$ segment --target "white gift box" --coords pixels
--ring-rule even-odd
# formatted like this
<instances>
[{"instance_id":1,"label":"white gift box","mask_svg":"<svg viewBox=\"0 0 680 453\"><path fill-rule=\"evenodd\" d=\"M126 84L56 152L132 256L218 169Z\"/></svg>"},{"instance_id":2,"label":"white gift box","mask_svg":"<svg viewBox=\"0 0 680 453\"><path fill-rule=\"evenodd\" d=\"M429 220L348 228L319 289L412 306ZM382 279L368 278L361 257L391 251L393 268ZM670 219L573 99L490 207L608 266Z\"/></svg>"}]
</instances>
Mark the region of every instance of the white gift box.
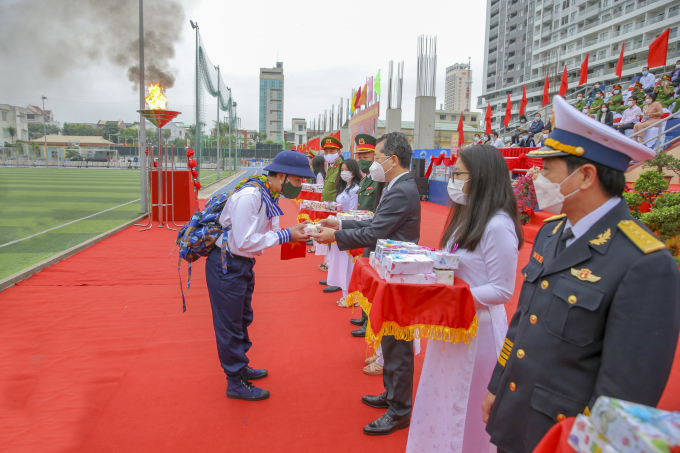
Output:
<instances>
[{"instance_id":1,"label":"white gift box","mask_svg":"<svg viewBox=\"0 0 680 453\"><path fill-rule=\"evenodd\" d=\"M375 253L374 251L373 251L369 253L369 263L374 269Z\"/></svg>"},{"instance_id":2,"label":"white gift box","mask_svg":"<svg viewBox=\"0 0 680 453\"><path fill-rule=\"evenodd\" d=\"M441 284L450 285L454 285L454 271L450 270L434 269L434 272L436 276L436 283Z\"/></svg>"},{"instance_id":3,"label":"white gift box","mask_svg":"<svg viewBox=\"0 0 680 453\"><path fill-rule=\"evenodd\" d=\"M384 256L383 264L386 270L392 275L401 274L424 274L432 272L434 263L430 258L423 255L409 254L393 254Z\"/></svg>"},{"instance_id":4,"label":"white gift box","mask_svg":"<svg viewBox=\"0 0 680 453\"><path fill-rule=\"evenodd\" d=\"M441 251L430 252L430 257L434 262L434 269L453 270L458 269L459 265L459 256L457 255Z\"/></svg>"},{"instance_id":5,"label":"white gift box","mask_svg":"<svg viewBox=\"0 0 680 453\"><path fill-rule=\"evenodd\" d=\"M609 442L605 437L600 434L591 422L590 418L582 414L578 414L569 435L568 440L569 445L575 450L580 453L591 453L595 452L606 453L616 453L617 451Z\"/></svg>"},{"instance_id":6,"label":"white gift box","mask_svg":"<svg viewBox=\"0 0 680 453\"><path fill-rule=\"evenodd\" d=\"M421 284L436 284L436 276L434 273L412 274L392 274L388 271L384 271L385 276L384 280L390 283L398 283Z\"/></svg>"},{"instance_id":7,"label":"white gift box","mask_svg":"<svg viewBox=\"0 0 680 453\"><path fill-rule=\"evenodd\" d=\"M318 233L319 231L316 226L317 225L310 224L308 224L304 226L303 231L304 234L309 235Z\"/></svg>"}]
</instances>

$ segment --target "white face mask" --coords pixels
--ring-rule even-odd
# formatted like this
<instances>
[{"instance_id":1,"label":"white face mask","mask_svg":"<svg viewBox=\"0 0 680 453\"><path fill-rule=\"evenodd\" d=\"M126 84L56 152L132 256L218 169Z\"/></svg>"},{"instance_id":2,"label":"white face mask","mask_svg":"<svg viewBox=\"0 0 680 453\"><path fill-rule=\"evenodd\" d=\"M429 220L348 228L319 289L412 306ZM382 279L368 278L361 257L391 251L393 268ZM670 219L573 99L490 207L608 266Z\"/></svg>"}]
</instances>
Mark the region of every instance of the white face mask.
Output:
<instances>
[{"instance_id":1,"label":"white face mask","mask_svg":"<svg viewBox=\"0 0 680 453\"><path fill-rule=\"evenodd\" d=\"M583 99L584 98L580 96L576 99L579 101L582 101Z\"/></svg>"},{"instance_id":2,"label":"white face mask","mask_svg":"<svg viewBox=\"0 0 680 453\"><path fill-rule=\"evenodd\" d=\"M352 172L348 171L342 171L341 173L341 177L345 182L349 182L353 179L353 175Z\"/></svg>"},{"instance_id":3,"label":"white face mask","mask_svg":"<svg viewBox=\"0 0 680 453\"><path fill-rule=\"evenodd\" d=\"M326 162L330 163L334 163L337 159L339 157L339 153L334 153L336 154L328 154L324 155L324 158Z\"/></svg>"},{"instance_id":4,"label":"white face mask","mask_svg":"<svg viewBox=\"0 0 680 453\"><path fill-rule=\"evenodd\" d=\"M579 189L566 196L562 194L560 189L561 185L579 171L580 167L576 170L560 183L554 183L545 177L540 173L534 182L534 186L539 208L546 211L556 214L560 214L563 206L563 202L566 198L570 197L582 189Z\"/></svg>"},{"instance_id":5,"label":"white face mask","mask_svg":"<svg viewBox=\"0 0 680 453\"><path fill-rule=\"evenodd\" d=\"M680 69L680 64L678 65L676 65L676 69Z\"/></svg>"},{"instance_id":6,"label":"white face mask","mask_svg":"<svg viewBox=\"0 0 680 453\"><path fill-rule=\"evenodd\" d=\"M377 182L385 182L385 177L386 173L393 169L391 168L386 172L383 167L381 163L374 161L371 166L369 170L370 175L373 180Z\"/></svg>"},{"instance_id":7,"label":"white face mask","mask_svg":"<svg viewBox=\"0 0 680 453\"><path fill-rule=\"evenodd\" d=\"M469 180L454 180L450 179L447 186L447 191L452 201L459 204L465 205L467 200L467 194L463 193L463 188L465 184Z\"/></svg>"},{"instance_id":8,"label":"white face mask","mask_svg":"<svg viewBox=\"0 0 680 453\"><path fill-rule=\"evenodd\" d=\"M606 114L607 110L606 108L602 108L601 110L604 114L605 112Z\"/></svg>"},{"instance_id":9,"label":"white face mask","mask_svg":"<svg viewBox=\"0 0 680 453\"><path fill-rule=\"evenodd\" d=\"M644 103L645 102L647 104L651 104L652 102L652 100L650 99L645 99Z\"/></svg>"},{"instance_id":10,"label":"white face mask","mask_svg":"<svg viewBox=\"0 0 680 453\"><path fill-rule=\"evenodd\" d=\"M635 104L632 100L631 102L628 102L629 107L630 106L633 106Z\"/></svg>"},{"instance_id":11,"label":"white face mask","mask_svg":"<svg viewBox=\"0 0 680 453\"><path fill-rule=\"evenodd\" d=\"M589 110L587 109L583 109L583 113L586 114L590 113L589 112Z\"/></svg>"}]
</instances>

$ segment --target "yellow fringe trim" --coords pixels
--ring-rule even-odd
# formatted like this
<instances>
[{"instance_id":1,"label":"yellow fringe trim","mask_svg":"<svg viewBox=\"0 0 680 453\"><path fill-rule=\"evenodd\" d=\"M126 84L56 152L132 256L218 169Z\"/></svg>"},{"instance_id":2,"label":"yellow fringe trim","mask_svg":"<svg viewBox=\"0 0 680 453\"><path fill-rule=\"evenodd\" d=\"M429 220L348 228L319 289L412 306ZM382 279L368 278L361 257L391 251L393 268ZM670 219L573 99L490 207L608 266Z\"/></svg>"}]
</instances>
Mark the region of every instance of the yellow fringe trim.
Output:
<instances>
[{"instance_id":1,"label":"yellow fringe trim","mask_svg":"<svg viewBox=\"0 0 680 453\"><path fill-rule=\"evenodd\" d=\"M452 328L441 326L423 324L419 324L403 327L391 321L383 322L380 332L376 334L373 330L370 322L370 314L371 304L365 296L360 291L354 291L347 296L346 303L348 307L353 306L356 301L369 317L367 325L366 342L376 350L381 342L383 336L388 335L394 336L396 340L410 341L417 339L429 339L438 340L455 344L460 343L469 344L472 339L476 336L478 327L478 318L475 316L469 328Z\"/></svg>"}]
</instances>

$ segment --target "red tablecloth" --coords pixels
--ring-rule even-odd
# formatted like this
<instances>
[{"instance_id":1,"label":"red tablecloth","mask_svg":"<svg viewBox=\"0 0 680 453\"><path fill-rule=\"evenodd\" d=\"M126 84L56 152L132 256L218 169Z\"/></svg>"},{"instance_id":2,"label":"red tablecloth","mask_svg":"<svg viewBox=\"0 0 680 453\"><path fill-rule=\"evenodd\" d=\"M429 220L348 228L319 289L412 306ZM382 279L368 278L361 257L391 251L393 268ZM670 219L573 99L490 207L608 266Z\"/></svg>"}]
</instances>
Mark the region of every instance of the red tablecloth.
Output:
<instances>
[{"instance_id":1,"label":"red tablecloth","mask_svg":"<svg viewBox=\"0 0 680 453\"><path fill-rule=\"evenodd\" d=\"M468 343L476 336L477 320L472 295L468 285L456 277L453 286L440 284L429 285L389 283L381 279L369 263L368 258L360 258L356 262L349 286L348 305L358 302L370 318L367 327L366 341L376 349L384 335L393 335L396 339L410 341L417 337L440 340L453 343Z\"/></svg>"},{"instance_id":2,"label":"red tablecloth","mask_svg":"<svg viewBox=\"0 0 680 453\"><path fill-rule=\"evenodd\" d=\"M297 198L295 200L298 204L303 200L317 201L321 201L322 193L319 192L301 191Z\"/></svg>"},{"instance_id":3,"label":"red tablecloth","mask_svg":"<svg viewBox=\"0 0 680 453\"><path fill-rule=\"evenodd\" d=\"M540 148L538 147L515 147L511 148L499 148L499 150L504 157L518 157L522 154L525 154L531 151Z\"/></svg>"},{"instance_id":4,"label":"red tablecloth","mask_svg":"<svg viewBox=\"0 0 680 453\"><path fill-rule=\"evenodd\" d=\"M570 417L554 425L548 432L534 450L533 453L576 453L574 449L569 445L567 441L573 425L576 419L575 417Z\"/></svg>"},{"instance_id":5,"label":"red tablecloth","mask_svg":"<svg viewBox=\"0 0 680 453\"><path fill-rule=\"evenodd\" d=\"M309 220L315 223L320 220L326 219L331 215L336 215L336 212L311 210L306 208L301 208L297 218L299 224L307 220Z\"/></svg>"}]
</instances>

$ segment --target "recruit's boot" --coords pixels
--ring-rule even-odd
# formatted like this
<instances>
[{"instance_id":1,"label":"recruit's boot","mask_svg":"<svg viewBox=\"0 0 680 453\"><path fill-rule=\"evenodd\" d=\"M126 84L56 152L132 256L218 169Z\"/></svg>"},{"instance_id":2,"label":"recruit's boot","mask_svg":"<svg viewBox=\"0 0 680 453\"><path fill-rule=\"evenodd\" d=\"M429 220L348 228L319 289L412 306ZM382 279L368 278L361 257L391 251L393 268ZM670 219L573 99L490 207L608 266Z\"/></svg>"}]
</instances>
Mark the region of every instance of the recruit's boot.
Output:
<instances>
[{"instance_id":1,"label":"recruit's boot","mask_svg":"<svg viewBox=\"0 0 680 453\"><path fill-rule=\"evenodd\" d=\"M261 379L267 376L268 376L268 371L265 369L254 369L248 366L246 366L243 370L243 374L244 374L246 379L250 381L253 380Z\"/></svg>"},{"instance_id":2,"label":"recruit's boot","mask_svg":"<svg viewBox=\"0 0 680 453\"><path fill-rule=\"evenodd\" d=\"M257 401L267 399L270 395L269 391L256 387L249 381L243 377L239 379L228 379L228 387L226 393L228 398L233 399L237 399L249 401Z\"/></svg>"}]
</instances>

